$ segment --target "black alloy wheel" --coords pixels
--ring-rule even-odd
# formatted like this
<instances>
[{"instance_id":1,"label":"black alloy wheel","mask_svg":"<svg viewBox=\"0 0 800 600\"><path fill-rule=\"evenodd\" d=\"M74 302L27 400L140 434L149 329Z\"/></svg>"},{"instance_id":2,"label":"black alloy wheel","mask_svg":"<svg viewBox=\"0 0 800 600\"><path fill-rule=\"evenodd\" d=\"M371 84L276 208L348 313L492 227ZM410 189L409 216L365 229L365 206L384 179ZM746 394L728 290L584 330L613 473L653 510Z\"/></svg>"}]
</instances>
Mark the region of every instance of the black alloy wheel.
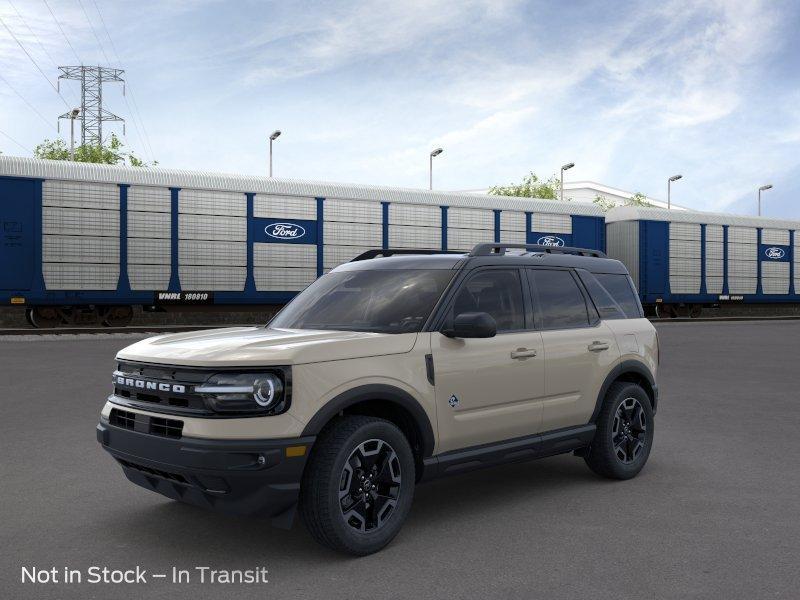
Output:
<instances>
[{"instance_id":1,"label":"black alloy wheel","mask_svg":"<svg viewBox=\"0 0 800 600\"><path fill-rule=\"evenodd\" d=\"M619 405L614 417L612 433L612 439L615 455L624 464L630 464L634 462L644 448L647 441L647 425L644 410L639 400L630 397L623 400Z\"/></svg>"},{"instance_id":2,"label":"black alloy wheel","mask_svg":"<svg viewBox=\"0 0 800 600\"><path fill-rule=\"evenodd\" d=\"M339 494L341 514L347 524L360 532L369 532L382 527L392 515L397 503L402 485L402 469L396 452L388 442L380 439L370 439L360 444L352 451L341 472Z\"/></svg>"}]
</instances>

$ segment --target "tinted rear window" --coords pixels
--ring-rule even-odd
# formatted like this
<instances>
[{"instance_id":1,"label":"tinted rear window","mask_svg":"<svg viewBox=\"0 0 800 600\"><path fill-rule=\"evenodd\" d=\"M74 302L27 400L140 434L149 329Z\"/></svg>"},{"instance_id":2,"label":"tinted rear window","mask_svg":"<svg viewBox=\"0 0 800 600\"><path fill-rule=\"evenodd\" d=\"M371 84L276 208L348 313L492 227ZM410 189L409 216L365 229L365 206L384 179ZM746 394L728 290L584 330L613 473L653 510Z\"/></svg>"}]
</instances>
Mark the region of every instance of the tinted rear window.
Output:
<instances>
[{"instance_id":1,"label":"tinted rear window","mask_svg":"<svg viewBox=\"0 0 800 600\"><path fill-rule=\"evenodd\" d=\"M622 310L627 318L641 318L643 313L639 299L635 292L633 284L629 276L624 274L605 274L595 273L594 276L610 295Z\"/></svg>"}]
</instances>

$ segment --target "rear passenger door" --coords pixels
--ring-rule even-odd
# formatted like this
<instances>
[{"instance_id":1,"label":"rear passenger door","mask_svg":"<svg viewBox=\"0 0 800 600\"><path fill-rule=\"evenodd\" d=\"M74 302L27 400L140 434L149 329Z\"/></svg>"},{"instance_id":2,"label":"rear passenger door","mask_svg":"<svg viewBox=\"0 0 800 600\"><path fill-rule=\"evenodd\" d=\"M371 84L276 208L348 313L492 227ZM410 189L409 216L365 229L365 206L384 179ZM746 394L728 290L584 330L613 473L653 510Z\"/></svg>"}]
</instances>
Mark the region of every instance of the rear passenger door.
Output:
<instances>
[{"instance_id":1,"label":"rear passenger door","mask_svg":"<svg viewBox=\"0 0 800 600\"><path fill-rule=\"evenodd\" d=\"M442 452L534 434L540 431L542 415L541 403L545 392L542 336L534 327L532 312L525 288L524 272L517 268L483 268L468 274L455 292L446 312L444 327L458 314L477 311L489 313L497 323L496 337L471 339L450 338L438 332L432 332L431 343L435 372L435 386L439 439L438 450Z\"/></svg>"},{"instance_id":2,"label":"rear passenger door","mask_svg":"<svg viewBox=\"0 0 800 600\"><path fill-rule=\"evenodd\" d=\"M586 424L592 414L600 388L607 374L619 359L619 352L613 332L602 322L575 273L568 269L530 268L527 272L537 322L542 334L545 363L545 399L543 405L543 432Z\"/></svg>"}]
</instances>

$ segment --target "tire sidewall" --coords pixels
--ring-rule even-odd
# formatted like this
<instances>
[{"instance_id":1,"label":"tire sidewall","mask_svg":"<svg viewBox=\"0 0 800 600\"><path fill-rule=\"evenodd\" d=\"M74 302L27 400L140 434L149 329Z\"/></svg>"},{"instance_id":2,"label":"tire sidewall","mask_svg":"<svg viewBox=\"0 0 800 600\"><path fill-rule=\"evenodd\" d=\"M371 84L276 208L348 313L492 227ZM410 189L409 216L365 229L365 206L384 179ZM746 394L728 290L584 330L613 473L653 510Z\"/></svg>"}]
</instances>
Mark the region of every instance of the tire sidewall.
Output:
<instances>
[{"instance_id":1,"label":"tire sidewall","mask_svg":"<svg viewBox=\"0 0 800 600\"><path fill-rule=\"evenodd\" d=\"M405 437L400 430L389 422L374 421L361 427L347 438L339 449L330 474L326 498L332 518L330 522L337 535L346 545L357 549L362 552L373 552L389 543L400 530L409 512L413 498L415 479L415 465L412 451ZM357 531L346 523L341 513L339 494L339 483L341 474L347 460L355 448L360 444L371 439L380 439L391 445L397 455L401 469L401 487L396 506L385 525L373 531L361 533Z\"/></svg>"}]
</instances>

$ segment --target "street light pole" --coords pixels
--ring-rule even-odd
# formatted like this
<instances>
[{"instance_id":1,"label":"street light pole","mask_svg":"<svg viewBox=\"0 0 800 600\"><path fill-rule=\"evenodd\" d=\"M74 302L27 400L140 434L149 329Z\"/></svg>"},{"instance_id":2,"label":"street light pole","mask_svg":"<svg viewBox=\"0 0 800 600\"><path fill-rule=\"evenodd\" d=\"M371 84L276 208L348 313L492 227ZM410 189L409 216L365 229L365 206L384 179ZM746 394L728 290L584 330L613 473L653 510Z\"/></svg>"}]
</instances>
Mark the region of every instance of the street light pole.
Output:
<instances>
[{"instance_id":1,"label":"street light pole","mask_svg":"<svg viewBox=\"0 0 800 600\"><path fill-rule=\"evenodd\" d=\"M572 168L576 165L573 161L562 166L560 172L560 200L563 201L564 171Z\"/></svg>"},{"instance_id":2,"label":"street light pole","mask_svg":"<svg viewBox=\"0 0 800 600\"><path fill-rule=\"evenodd\" d=\"M432 190L432 168L433 158L439 155L443 152L443 148L438 148L430 152L429 158L429 190Z\"/></svg>"},{"instance_id":3,"label":"street light pole","mask_svg":"<svg viewBox=\"0 0 800 600\"><path fill-rule=\"evenodd\" d=\"M758 216L761 216L761 195L762 191L765 191L770 189L773 187L772 184L768 184L760 187L759 186L758 193Z\"/></svg>"},{"instance_id":4,"label":"street light pole","mask_svg":"<svg viewBox=\"0 0 800 600\"><path fill-rule=\"evenodd\" d=\"M678 180L682 178L682 175L678 174L680 175L675 175L669 178L668 181L668 210L672 209L671 208L671 183Z\"/></svg>"},{"instance_id":5,"label":"street light pole","mask_svg":"<svg viewBox=\"0 0 800 600\"><path fill-rule=\"evenodd\" d=\"M276 130L269 136L269 177L271 178L273 175L273 143L281 134L281 130Z\"/></svg>"},{"instance_id":6,"label":"street light pole","mask_svg":"<svg viewBox=\"0 0 800 600\"><path fill-rule=\"evenodd\" d=\"M80 109L74 108L69 112L70 120L71 133L70 140L70 161L74 161L74 123L75 119L80 113Z\"/></svg>"}]
</instances>

